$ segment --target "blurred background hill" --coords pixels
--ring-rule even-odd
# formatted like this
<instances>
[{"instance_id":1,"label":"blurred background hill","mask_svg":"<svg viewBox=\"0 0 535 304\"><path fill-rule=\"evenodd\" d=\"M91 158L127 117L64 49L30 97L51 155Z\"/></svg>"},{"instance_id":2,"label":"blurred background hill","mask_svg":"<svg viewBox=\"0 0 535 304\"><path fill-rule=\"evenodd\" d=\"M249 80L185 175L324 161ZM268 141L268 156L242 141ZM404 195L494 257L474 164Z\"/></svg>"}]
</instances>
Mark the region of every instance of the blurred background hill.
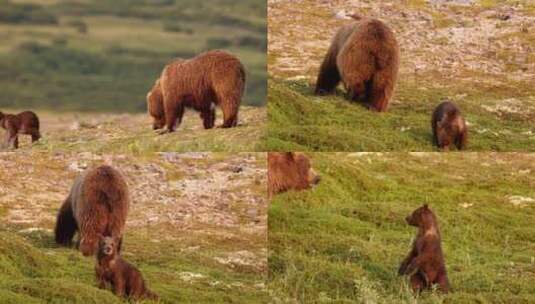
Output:
<instances>
[{"instance_id":1,"label":"blurred background hill","mask_svg":"<svg viewBox=\"0 0 535 304\"><path fill-rule=\"evenodd\" d=\"M145 97L166 62L176 57L189 58L200 52L211 49L225 49L237 55L244 64L248 73L247 93L242 104L256 106L264 106L266 93L266 2L253 0L216 0L207 2L194 0L126 0L108 1L86 0L0 0L0 108L72 111L139 112L146 111Z\"/></svg>"}]
</instances>

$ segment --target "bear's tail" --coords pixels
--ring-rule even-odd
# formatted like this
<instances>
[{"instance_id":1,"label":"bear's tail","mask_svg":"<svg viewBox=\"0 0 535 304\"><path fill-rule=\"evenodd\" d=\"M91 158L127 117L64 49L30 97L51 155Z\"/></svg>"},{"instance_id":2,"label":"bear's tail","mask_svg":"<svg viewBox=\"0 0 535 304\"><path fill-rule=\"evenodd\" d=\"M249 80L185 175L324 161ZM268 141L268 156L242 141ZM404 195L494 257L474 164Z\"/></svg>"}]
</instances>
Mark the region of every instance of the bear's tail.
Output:
<instances>
[{"instance_id":1,"label":"bear's tail","mask_svg":"<svg viewBox=\"0 0 535 304\"><path fill-rule=\"evenodd\" d=\"M71 203L70 195L65 201L61 207L58 213L57 218L55 229L55 237L56 243L62 245L66 246L70 245L73 237L77 229L77 224L75 220Z\"/></svg>"}]
</instances>

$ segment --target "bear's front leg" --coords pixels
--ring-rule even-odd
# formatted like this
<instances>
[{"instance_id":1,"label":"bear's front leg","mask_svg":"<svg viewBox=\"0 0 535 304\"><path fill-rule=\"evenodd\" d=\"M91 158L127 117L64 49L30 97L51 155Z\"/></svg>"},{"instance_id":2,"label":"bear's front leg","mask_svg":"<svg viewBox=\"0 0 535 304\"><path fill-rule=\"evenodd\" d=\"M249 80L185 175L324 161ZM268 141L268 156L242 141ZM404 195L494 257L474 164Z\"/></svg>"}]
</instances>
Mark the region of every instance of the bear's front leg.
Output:
<instances>
[{"instance_id":1,"label":"bear's front leg","mask_svg":"<svg viewBox=\"0 0 535 304\"><path fill-rule=\"evenodd\" d=\"M403 275L408 274L407 269L408 266L416 256L417 254L416 250L413 248L408 255L402 262L399 268L398 273L399 275Z\"/></svg>"},{"instance_id":2,"label":"bear's front leg","mask_svg":"<svg viewBox=\"0 0 535 304\"><path fill-rule=\"evenodd\" d=\"M98 283L98 288L103 289L105 289L106 286L104 277L104 273L101 269L100 267L96 266L95 269L95 273L96 279Z\"/></svg>"},{"instance_id":3,"label":"bear's front leg","mask_svg":"<svg viewBox=\"0 0 535 304\"><path fill-rule=\"evenodd\" d=\"M122 297L126 296L125 295L125 281L121 274L114 274L113 282L113 286L114 292L117 296Z\"/></svg>"}]
</instances>

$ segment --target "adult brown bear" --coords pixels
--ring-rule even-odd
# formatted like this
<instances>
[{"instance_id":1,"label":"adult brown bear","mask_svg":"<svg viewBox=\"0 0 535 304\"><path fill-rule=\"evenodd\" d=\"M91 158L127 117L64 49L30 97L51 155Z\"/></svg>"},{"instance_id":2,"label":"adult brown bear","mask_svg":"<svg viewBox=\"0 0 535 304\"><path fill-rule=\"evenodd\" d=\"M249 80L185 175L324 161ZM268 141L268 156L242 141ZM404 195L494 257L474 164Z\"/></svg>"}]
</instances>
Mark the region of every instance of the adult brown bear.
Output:
<instances>
[{"instance_id":1,"label":"adult brown bear","mask_svg":"<svg viewBox=\"0 0 535 304\"><path fill-rule=\"evenodd\" d=\"M417 292L426 289L430 289L433 285L438 284L440 290L447 293L449 290L449 286L443 253L441 246L441 237L437 220L433 212L428 208L427 203L421 207L415 210L406 220L409 225L418 227L418 232L411 251L401 264L398 273L401 275L411 275L410 280L412 289Z\"/></svg>"},{"instance_id":2,"label":"adult brown bear","mask_svg":"<svg viewBox=\"0 0 535 304\"><path fill-rule=\"evenodd\" d=\"M40 126L39 120L37 116L34 112L30 111L25 111L15 115L11 114L5 114L0 111L0 126L7 131L6 133L5 144L8 147L13 146L16 150L19 146L18 137L19 134L24 134L31 135L32 143L40 139L41 135L39 130Z\"/></svg>"},{"instance_id":3,"label":"adult brown bear","mask_svg":"<svg viewBox=\"0 0 535 304\"><path fill-rule=\"evenodd\" d=\"M346 88L349 99L353 101L362 101L369 108L381 112L386 111L394 90L399 67L399 46L392 30L381 21L369 18L364 18L354 15L355 21L340 28L333 39L321 66L316 85L315 93L319 95L332 93L341 80Z\"/></svg>"},{"instance_id":4,"label":"adult brown bear","mask_svg":"<svg viewBox=\"0 0 535 304\"><path fill-rule=\"evenodd\" d=\"M270 197L274 194L290 190L301 190L306 189L320 182L320 178L311 167L310 160L304 154L291 152L280 153L278 152L270 152L268 155L268 193Z\"/></svg>"},{"instance_id":5,"label":"adult brown bear","mask_svg":"<svg viewBox=\"0 0 535 304\"><path fill-rule=\"evenodd\" d=\"M462 117L460 109L453 103L449 101L444 101L437 106L432 115L433 143L441 149L447 151L452 144L456 146L460 150L465 149L468 141L468 130L464 118Z\"/></svg>"},{"instance_id":6,"label":"adult brown bear","mask_svg":"<svg viewBox=\"0 0 535 304\"><path fill-rule=\"evenodd\" d=\"M79 249L85 256L94 255L97 249L100 235L109 236L121 239L125 224L129 206L129 197L127 185L122 175L112 167L104 165L92 169L88 169L76 178L69 195L59 210L55 230L56 243L69 246L76 231L79 231Z\"/></svg>"},{"instance_id":7,"label":"adult brown bear","mask_svg":"<svg viewBox=\"0 0 535 304\"><path fill-rule=\"evenodd\" d=\"M222 109L224 122L221 127L226 128L237 126L239 108L244 91L246 78L244 68L238 58L226 52L219 50L204 52L189 60L176 60L168 64L162 72L159 83L162 96L163 110L167 131L172 133L181 122L185 108L191 108L199 112L202 119L204 128L208 129L213 127L215 122L215 107L218 106Z\"/></svg>"}]
</instances>

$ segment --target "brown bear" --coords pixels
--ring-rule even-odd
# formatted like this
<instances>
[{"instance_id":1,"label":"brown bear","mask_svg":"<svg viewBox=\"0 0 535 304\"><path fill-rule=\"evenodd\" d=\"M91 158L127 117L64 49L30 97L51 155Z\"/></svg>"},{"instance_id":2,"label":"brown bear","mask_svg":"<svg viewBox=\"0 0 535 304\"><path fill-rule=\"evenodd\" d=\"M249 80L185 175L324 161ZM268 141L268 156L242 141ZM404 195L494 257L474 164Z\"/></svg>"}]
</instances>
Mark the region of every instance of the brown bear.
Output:
<instances>
[{"instance_id":1,"label":"brown bear","mask_svg":"<svg viewBox=\"0 0 535 304\"><path fill-rule=\"evenodd\" d=\"M353 101L361 101L369 108L380 112L387 111L389 102L393 94L399 67L399 47L393 32L389 27L379 20L352 15L354 21L340 28L333 39L321 66L317 80L315 91L317 95L329 94L333 92L340 81L344 84L349 99Z\"/></svg>"},{"instance_id":2,"label":"brown bear","mask_svg":"<svg viewBox=\"0 0 535 304\"><path fill-rule=\"evenodd\" d=\"M0 126L6 130L5 144L8 147L13 146L16 150L19 146L18 135L21 134L31 135L32 143L40 139L41 137L40 130L39 132L40 125L38 117L34 112L30 111L25 111L15 115L11 114L5 114L0 111Z\"/></svg>"},{"instance_id":3,"label":"brown bear","mask_svg":"<svg viewBox=\"0 0 535 304\"><path fill-rule=\"evenodd\" d=\"M301 190L306 189L314 185L318 184L320 180L320 176L316 174L312 168L308 157L301 153L287 152L282 153L278 152L270 152L268 155L268 193L270 197L275 194L290 190Z\"/></svg>"},{"instance_id":4,"label":"brown bear","mask_svg":"<svg viewBox=\"0 0 535 304\"><path fill-rule=\"evenodd\" d=\"M167 65L163 70L159 81L162 94L163 109L167 130L172 133L181 122L185 108L191 108L199 112L205 129L213 128L215 121L215 105L221 107L223 114L224 121L221 127L226 128L237 126L239 108L245 87L245 70L238 58L226 52L219 50L215 50L202 53L190 60L176 60Z\"/></svg>"},{"instance_id":5,"label":"brown bear","mask_svg":"<svg viewBox=\"0 0 535 304\"><path fill-rule=\"evenodd\" d=\"M441 238L437 220L434 214L425 203L423 206L415 210L411 215L406 218L406 221L409 225L418 227L418 232L411 251L407 257L402 262L398 271L399 275L411 275L410 281L413 291L418 292L426 289L430 289L434 284L438 284L439 289L446 294L449 290L449 284L447 276L444 258L441 246Z\"/></svg>"},{"instance_id":6,"label":"brown bear","mask_svg":"<svg viewBox=\"0 0 535 304\"><path fill-rule=\"evenodd\" d=\"M94 255L98 247L99 234L112 236L121 239L128 211L130 199L126 182L120 172L109 166L103 165L92 169L88 169L76 178L69 195L59 210L55 231L56 244L65 245L70 245L75 232L79 231L79 249L86 256Z\"/></svg>"},{"instance_id":7,"label":"brown bear","mask_svg":"<svg viewBox=\"0 0 535 304\"><path fill-rule=\"evenodd\" d=\"M119 240L113 237L100 235L95 271L97 280L99 284L99 288L104 289L109 285L117 296L135 300L148 299L157 300L158 296L148 289L139 270L129 263L124 260L120 255L118 250Z\"/></svg>"},{"instance_id":8,"label":"brown bear","mask_svg":"<svg viewBox=\"0 0 535 304\"><path fill-rule=\"evenodd\" d=\"M432 119L433 143L441 149L445 151L449 150L450 145L454 144L459 150L465 149L467 144L467 137L468 132L465 121L461 114L460 109L453 103L449 101L444 101L437 106L432 115Z\"/></svg>"}]
</instances>

